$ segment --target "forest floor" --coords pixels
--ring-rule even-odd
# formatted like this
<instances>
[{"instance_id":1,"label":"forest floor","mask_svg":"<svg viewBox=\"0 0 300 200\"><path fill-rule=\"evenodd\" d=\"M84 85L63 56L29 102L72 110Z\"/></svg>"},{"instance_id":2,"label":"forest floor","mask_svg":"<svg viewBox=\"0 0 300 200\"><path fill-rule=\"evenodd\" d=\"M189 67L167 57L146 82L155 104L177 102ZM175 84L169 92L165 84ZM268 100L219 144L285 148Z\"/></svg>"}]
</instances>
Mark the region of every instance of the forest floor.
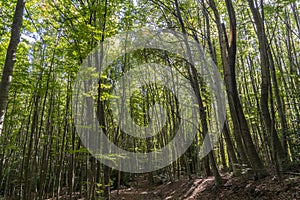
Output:
<instances>
[{"instance_id":1,"label":"forest floor","mask_svg":"<svg viewBox=\"0 0 300 200\"><path fill-rule=\"evenodd\" d=\"M259 180L245 180L245 178L241 178L231 177L230 175L226 174L222 176L224 185L217 187L214 186L214 177L198 178L195 177L191 179L185 178L171 182L166 182L163 184L150 186L148 182L144 177L142 177L133 182L130 182L130 187L119 190L119 195L117 190L112 191L111 196L111 200L192 200L197 199L202 200L250 200L254 199L265 200L300 200L300 174L294 173L282 175L282 181L280 181L274 177L269 176Z\"/></svg>"}]
</instances>

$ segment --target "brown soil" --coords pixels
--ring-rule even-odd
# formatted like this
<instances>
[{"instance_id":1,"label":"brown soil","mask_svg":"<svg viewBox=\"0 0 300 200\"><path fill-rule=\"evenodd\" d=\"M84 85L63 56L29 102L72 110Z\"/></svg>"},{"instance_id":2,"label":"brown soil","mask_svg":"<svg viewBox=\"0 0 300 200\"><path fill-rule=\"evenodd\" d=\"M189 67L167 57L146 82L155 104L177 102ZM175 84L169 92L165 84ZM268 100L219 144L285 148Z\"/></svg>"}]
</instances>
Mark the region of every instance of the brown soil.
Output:
<instances>
[{"instance_id":1,"label":"brown soil","mask_svg":"<svg viewBox=\"0 0 300 200\"><path fill-rule=\"evenodd\" d=\"M214 186L214 177L200 178L194 178L190 180L186 178L183 179L165 183L160 185L149 185L147 180L143 177L141 177L136 181L130 183L130 188L120 190L118 195L118 191L112 191L111 196L111 200L192 200L197 199L202 200L250 200L254 199L265 200L300 200L300 174L290 174L282 176L282 182L273 177L268 177L258 180L245 180L241 178L232 177L228 175L223 175L223 185L219 187Z\"/></svg>"}]
</instances>

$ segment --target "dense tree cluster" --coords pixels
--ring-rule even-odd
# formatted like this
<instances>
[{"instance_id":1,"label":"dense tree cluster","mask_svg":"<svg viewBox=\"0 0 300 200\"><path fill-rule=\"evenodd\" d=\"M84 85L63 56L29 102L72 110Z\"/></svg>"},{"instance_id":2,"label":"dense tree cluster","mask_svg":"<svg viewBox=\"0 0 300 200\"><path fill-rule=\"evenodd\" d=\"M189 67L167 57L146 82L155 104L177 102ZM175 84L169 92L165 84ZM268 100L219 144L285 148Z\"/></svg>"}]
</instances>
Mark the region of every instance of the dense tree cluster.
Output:
<instances>
[{"instance_id":1,"label":"dense tree cluster","mask_svg":"<svg viewBox=\"0 0 300 200\"><path fill-rule=\"evenodd\" d=\"M227 110L227 117L220 140L211 152L201 160L198 155L213 114L209 105L211 100L205 84L201 84L201 79L187 62L172 54L156 50L142 49L123 56L112 65L111 77L118 77L136 63L153 62L164 64L174 68L188 69L186 76L190 81L197 96L201 126L194 141L185 154L169 166L161 170L147 174L150 183L155 183L156 174L165 174L170 180L179 179L182 175L190 176L194 174L206 176L213 175L217 186L223 183L219 170L232 172L234 176L249 175L244 177L259 179L273 173L280 178L281 173L300 163L300 3L295 0L224 0L170 0L46 0L42 1L8 0L0 0L0 7L0 77L0 196L15 199L39 199L54 198L64 195L72 199L73 194L90 199L109 198L110 187L118 188L136 175L115 171L102 164L87 151L77 134L72 106L75 79L80 66L92 50L108 38L122 32L149 27L156 29L171 29L189 36L202 46L205 54L216 64L226 86ZM98 97L96 102L99 122L103 130L114 143L132 151L147 152L164 147L173 138L180 119L177 115L180 109L176 98L167 89L154 84L143 88L138 92L133 93L131 101L131 113L137 124L146 125L149 121L147 112L151 106L158 102L164 104L167 111L169 120L159 135L142 140L128 136L119 129L112 117L109 102L114 83L111 79L103 77L99 83ZM122 69L115 68L118 64L122 64ZM100 47L100 53L106 50Z\"/></svg>"}]
</instances>

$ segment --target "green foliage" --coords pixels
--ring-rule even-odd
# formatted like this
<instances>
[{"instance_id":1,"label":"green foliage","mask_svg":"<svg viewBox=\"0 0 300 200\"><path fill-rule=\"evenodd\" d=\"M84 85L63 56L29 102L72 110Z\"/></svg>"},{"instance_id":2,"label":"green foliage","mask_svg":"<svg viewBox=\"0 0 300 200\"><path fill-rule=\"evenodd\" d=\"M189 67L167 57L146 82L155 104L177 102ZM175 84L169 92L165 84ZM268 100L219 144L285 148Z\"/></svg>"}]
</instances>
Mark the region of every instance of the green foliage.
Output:
<instances>
[{"instance_id":1,"label":"green foliage","mask_svg":"<svg viewBox=\"0 0 300 200\"><path fill-rule=\"evenodd\" d=\"M26 186L25 179L29 182L31 192L39 199L52 198L52 193L56 196L60 188L60 195L68 193L70 188L75 192L81 191L85 196L92 183L91 174L100 180L95 180L95 193L102 197L104 193L103 186L111 186L113 181L103 184L104 167L92 159L89 152L81 143L73 120L72 99L72 89L78 70L86 57L102 40L128 30L150 27L163 29L170 28L178 31L182 30L175 11L173 1L157 0L148 1L114 0L105 1L83 0L47 0L43 1L27 0L21 40L17 52L17 57L5 120L3 133L0 137L0 146L1 176L0 190L5 190L8 196L16 197L24 194ZM126 64L123 57L118 58L111 65L103 76L101 103L108 114L105 120L107 133L110 140L128 151L137 152L156 151L173 139L177 126L181 119L176 118L175 110L179 109L176 97L168 89L156 84L145 86L134 92L130 101L132 117L137 124L144 126L149 124L149 108L156 103L162 103L171 120L166 124L160 134L148 140L137 139L124 134L118 127L116 121L112 118L109 101L118 97L112 94L115 82L126 72L139 65L149 62L167 65L170 61L171 66L183 71L188 64L177 55L164 52L157 49L141 49L126 54ZM275 72L288 126L288 143L290 157L297 163L300 158L300 131L299 98L300 94L299 57L300 48L299 37L299 22L296 18L300 3L295 0L265 1L263 7L266 33L274 60ZM267 165L271 164L269 154L272 150L262 119L260 106L261 72L259 45L247 1L238 0L233 2L237 18L237 43L236 72L239 97L257 149L261 150L260 154ZM197 36L199 42L204 48L205 53L209 52L208 43L207 23L209 22L211 42L216 55L216 64L223 76L223 71L218 33L212 11L205 0L203 9L200 1L178 1L187 33L192 36ZM0 0L0 76L1 76L10 36L10 32L16 1ZM189 168L185 166L185 156L191 164L197 159L197 154L203 138L199 134L195 143L184 156L174 163L173 174ZM226 30L229 30L229 19L225 1L215 1ZM201 91L209 122L211 113L211 98L204 83ZM278 109L280 105L273 101L275 127L281 137L283 134ZM120 156L112 154L104 158L115 162ZM97 97L96 86L95 92L88 94L84 97ZM230 131L236 131L232 129L233 121L228 118ZM205 21L204 12L208 12L209 20ZM271 78L272 85L269 90L274 94L274 85ZM83 124L81 128L90 128L90 126ZM233 136L234 149L237 142ZM230 32L226 31L229 40ZM117 68L117 64L125 69ZM183 72L183 76L187 77L187 73ZM225 162L229 163L229 155ZM80 112L86 112L84 107ZM97 72L92 75L98 77ZM241 169L247 171L246 167ZM73 179L75 183L71 186Z\"/></svg>"}]
</instances>

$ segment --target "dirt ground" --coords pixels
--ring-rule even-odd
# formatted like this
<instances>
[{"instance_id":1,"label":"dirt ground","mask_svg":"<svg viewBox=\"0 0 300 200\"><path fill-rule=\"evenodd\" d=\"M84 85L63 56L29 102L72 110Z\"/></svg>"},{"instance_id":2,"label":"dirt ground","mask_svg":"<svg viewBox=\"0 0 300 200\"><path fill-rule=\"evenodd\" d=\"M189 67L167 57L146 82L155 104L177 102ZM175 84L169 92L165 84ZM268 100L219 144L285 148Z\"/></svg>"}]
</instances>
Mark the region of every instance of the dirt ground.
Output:
<instances>
[{"instance_id":1,"label":"dirt ground","mask_svg":"<svg viewBox=\"0 0 300 200\"><path fill-rule=\"evenodd\" d=\"M118 192L117 190L112 191L111 196L111 200L195 200L237 200L250 200L254 199L265 200L300 200L300 174L295 173L293 174L287 174L282 177L282 181L280 181L276 178L271 176L258 180L245 180L242 178L235 178L227 174L222 176L224 185L217 187L214 186L214 177L199 178L195 177L190 180L187 177L180 180L171 181L160 185L149 185L147 180L143 177L141 177L134 182L130 182L130 188L123 189Z\"/></svg>"}]
</instances>

